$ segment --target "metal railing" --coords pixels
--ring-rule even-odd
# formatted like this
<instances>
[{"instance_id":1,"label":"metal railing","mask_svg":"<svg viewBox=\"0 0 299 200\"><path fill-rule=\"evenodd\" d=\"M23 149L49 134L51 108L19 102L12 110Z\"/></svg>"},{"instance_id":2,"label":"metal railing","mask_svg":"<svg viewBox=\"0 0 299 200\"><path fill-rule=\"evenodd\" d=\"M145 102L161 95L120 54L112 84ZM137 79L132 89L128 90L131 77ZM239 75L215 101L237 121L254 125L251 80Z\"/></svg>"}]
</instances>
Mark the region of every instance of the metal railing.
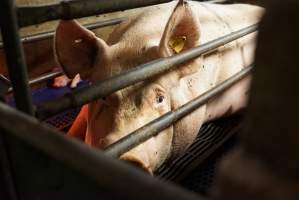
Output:
<instances>
[{"instance_id":1,"label":"metal railing","mask_svg":"<svg viewBox=\"0 0 299 200\"><path fill-rule=\"evenodd\" d=\"M106 20L101 21L84 25L87 29L91 30L108 26L116 25L126 20L125 16L120 18L117 18ZM21 41L23 44L35 42L43 40L50 39L54 36L55 32L53 31L49 31L51 32L39 33L34 35L26 36L21 38ZM28 85L32 85L46 81L56 77L63 74L62 73L54 72L53 72L43 75L42 75L31 80L29 80ZM209 3L222 3L229 2L228 0L210 0ZM12 92L14 88L10 87L7 92ZM3 42L0 41L0 49L3 48Z\"/></svg>"},{"instance_id":2,"label":"metal railing","mask_svg":"<svg viewBox=\"0 0 299 200\"><path fill-rule=\"evenodd\" d=\"M36 78L34 78L28 81L29 86L32 86L46 81L51 80L59 76L60 76L64 74L61 72L49 72L51 73L47 73L40 76ZM7 91L8 93L13 92L13 88L11 87L9 87Z\"/></svg>"},{"instance_id":3,"label":"metal railing","mask_svg":"<svg viewBox=\"0 0 299 200\"><path fill-rule=\"evenodd\" d=\"M214 87L210 90L206 92L198 97L183 105L174 111L170 111L156 119L141 127L114 143L110 145L105 149L105 153L109 155L114 157L118 157L135 147L149 139L155 136L165 129L170 126L177 121L195 110L201 106L205 104L212 98L220 94L233 85L248 75L249 75L253 68L252 66L251 66L245 68L222 83Z\"/></svg>"},{"instance_id":4,"label":"metal railing","mask_svg":"<svg viewBox=\"0 0 299 200\"><path fill-rule=\"evenodd\" d=\"M112 188L117 192L136 198L136 190L145 199L197 199L199 197L174 186L168 185L148 177L137 171L133 170L125 165L107 157L99 150L91 148L73 139L68 138L53 129L41 124L38 120L15 110L5 105L0 102L0 118L6 120L0 120L0 127L7 133L13 135L29 144L34 146L50 156L75 168L105 188ZM28 114L34 114L29 90L24 58L18 33L16 9L18 13L20 27L57 19L67 19L81 17L134 8L170 1L172 0L152 0L148 1L134 0L126 0L121 3L117 0L106 0L64 1L60 3L45 6L25 7L16 8L10 0L0 0L0 24L9 68L9 72L14 90L17 108ZM37 107L36 115L42 119L71 107L77 107L99 98L104 97L116 91L164 72L191 59L212 51L219 47L256 31L259 25L251 26L216 39L200 46L171 57L158 59L139 66L133 69L92 85L88 88L80 89L61 98ZM247 67L239 73L174 111L167 113L135 131L106 149L106 154L117 157L157 134L181 118L203 105L214 96L219 94L249 74L253 67ZM52 32L36 38L31 38L32 41L51 37ZM114 181L120 178L127 181ZM11 126L11 124L18 124L18 126ZM76 156L81 155L81 160ZM155 189L155 193L150 192ZM20 73L12 73L17 71Z\"/></svg>"},{"instance_id":5,"label":"metal railing","mask_svg":"<svg viewBox=\"0 0 299 200\"><path fill-rule=\"evenodd\" d=\"M162 182L152 178L146 174L138 170L136 170L105 155L99 150L90 147L75 139L69 138L62 133L42 124L36 119L17 111L14 109L0 102L0 119L6 119L4 120L0 120L1 133L10 134L37 148L42 152L72 167L96 182L101 188L109 189L123 196L130 197L127 199L144 199L148 200L153 199L168 199L199 200L204 199L192 193L170 184L166 184ZM151 192L153 191L157 192L154 194Z\"/></svg>"},{"instance_id":6,"label":"metal railing","mask_svg":"<svg viewBox=\"0 0 299 200\"><path fill-rule=\"evenodd\" d=\"M106 20L101 21L84 25L87 29L91 30L108 26L116 25L122 22L127 18L123 17L121 18L117 18ZM21 42L24 43L30 43L39 41L49 39L53 37L55 33L54 31L50 31L50 32L41 33L34 35L26 36L21 38ZM3 48L3 42L0 42L0 49Z\"/></svg>"},{"instance_id":7,"label":"metal railing","mask_svg":"<svg viewBox=\"0 0 299 200\"><path fill-rule=\"evenodd\" d=\"M163 3L169 2L173 0L122 0L120 4L120 0L92 0L76 1L62 1L59 3L49 5L37 6L22 6L17 8L19 27L37 24L47 21L55 20L60 19L69 19L78 18L107 13L111 12L120 11L147 6Z\"/></svg>"},{"instance_id":8,"label":"metal railing","mask_svg":"<svg viewBox=\"0 0 299 200\"><path fill-rule=\"evenodd\" d=\"M18 29L17 22L17 17L16 15L14 1L6 0L0 0L0 24L3 42L4 42L4 48L6 56L6 60L8 65L9 76L11 80L14 91L14 95L16 103L16 107L20 110L28 114L32 115L34 114L32 102L31 93L29 90L27 74L25 61L24 54L21 42L20 42Z\"/></svg>"},{"instance_id":9,"label":"metal railing","mask_svg":"<svg viewBox=\"0 0 299 200\"><path fill-rule=\"evenodd\" d=\"M118 90L141 81L145 80L162 73L176 66L196 57L214 50L219 47L224 45L237 39L254 32L258 29L258 25L253 25L235 32L229 34L207 43L176 55L169 57L165 58L161 58L139 66L126 72L120 74L103 81L98 82L86 88L79 89L71 93L69 93L63 97L46 103L38 107L36 113L38 117L42 119L70 108L78 107L83 105L94 100L104 97Z\"/></svg>"}]
</instances>

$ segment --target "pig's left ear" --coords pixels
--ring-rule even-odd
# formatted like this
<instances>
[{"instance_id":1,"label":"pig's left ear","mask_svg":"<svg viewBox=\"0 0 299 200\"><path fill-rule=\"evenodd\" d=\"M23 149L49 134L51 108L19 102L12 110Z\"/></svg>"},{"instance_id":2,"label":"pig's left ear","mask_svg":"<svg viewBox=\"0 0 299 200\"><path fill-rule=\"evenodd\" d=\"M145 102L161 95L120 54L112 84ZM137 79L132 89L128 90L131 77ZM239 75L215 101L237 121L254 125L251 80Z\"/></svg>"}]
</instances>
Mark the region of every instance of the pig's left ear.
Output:
<instances>
[{"instance_id":1,"label":"pig's left ear","mask_svg":"<svg viewBox=\"0 0 299 200\"><path fill-rule=\"evenodd\" d=\"M179 1L172 14L170 17L163 34L159 47L159 52L162 57L167 57L181 52L197 46L200 44L200 33L199 20L197 16L192 11L190 6L188 2L184 0L179 0ZM182 66L179 71L183 74L180 74L183 76L187 74L193 73L197 69L193 69L189 62L188 65Z\"/></svg>"},{"instance_id":2,"label":"pig's left ear","mask_svg":"<svg viewBox=\"0 0 299 200\"><path fill-rule=\"evenodd\" d=\"M88 79L94 67L95 61L98 55L104 51L105 51L107 45L104 41L96 37L94 33L88 30L84 27L74 20L61 20L56 30L55 39L55 53L56 59L62 68L64 72L69 78L73 78L76 74L80 74L81 78Z\"/></svg>"}]
</instances>

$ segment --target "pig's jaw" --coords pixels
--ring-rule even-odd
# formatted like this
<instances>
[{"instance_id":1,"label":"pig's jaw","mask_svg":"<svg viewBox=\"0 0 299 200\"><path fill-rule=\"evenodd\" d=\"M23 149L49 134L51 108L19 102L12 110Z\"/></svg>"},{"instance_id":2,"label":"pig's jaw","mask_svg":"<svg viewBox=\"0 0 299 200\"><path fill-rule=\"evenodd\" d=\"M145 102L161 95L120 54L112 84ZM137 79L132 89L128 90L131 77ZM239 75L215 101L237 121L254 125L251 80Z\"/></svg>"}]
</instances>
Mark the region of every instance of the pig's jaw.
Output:
<instances>
[{"instance_id":1,"label":"pig's jaw","mask_svg":"<svg viewBox=\"0 0 299 200\"><path fill-rule=\"evenodd\" d=\"M153 172L149 165L148 159L144 158L144 157L141 159L136 156L134 156L134 154L127 153L123 155L119 158L124 161L125 161L129 164L150 174L153 175Z\"/></svg>"},{"instance_id":2,"label":"pig's jaw","mask_svg":"<svg viewBox=\"0 0 299 200\"><path fill-rule=\"evenodd\" d=\"M144 171L152 175L154 171L158 168L170 157L173 134L173 125L167 129L163 131L156 136L148 140L120 156L120 160L126 161L127 163ZM116 141L114 137L112 142L111 139L105 138L106 142L106 146Z\"/></svg>"}]
</instances>

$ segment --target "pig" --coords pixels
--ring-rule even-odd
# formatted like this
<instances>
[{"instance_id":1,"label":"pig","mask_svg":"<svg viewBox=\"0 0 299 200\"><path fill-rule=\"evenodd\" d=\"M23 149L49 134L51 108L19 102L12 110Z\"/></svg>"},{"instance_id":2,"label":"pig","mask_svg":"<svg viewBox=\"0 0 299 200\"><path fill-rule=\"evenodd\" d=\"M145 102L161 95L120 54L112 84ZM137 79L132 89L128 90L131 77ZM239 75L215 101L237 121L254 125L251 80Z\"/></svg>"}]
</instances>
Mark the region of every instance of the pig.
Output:
<instances>
[{"instance_id":1,"label":"pig","mask_svg":"<svg viewBox=\"0 0 299 200\"><path fill-rule=\"evenodd\" d=\"M263 8L257 6L241 4L227 5L221 5L191 1L179 0L146 9L143 13L133 16L118 26L111 34L106 42L82 26L75 20L60 21L56 30L55 43L55 53L57 61L67 76L71 78L79 74L82 79L88 80L92 83L108 78L142 64L159 58L172 56L179 53L200 45L224 35L259 22L263 14ZM67 135L77 138L94 147L102 149L115 142L128 134L169 111L174 110L220 83L253 62L255 46L256 34L254 33L221 47L216 50L180 65L164 73L121 90L83 106L78 116L69 131ZM237 111L245 107L250 80L249 76L231 88L164 130L159 134L120 156L120 158L152 174L165 161L176 157L186 150L195 139L202 124L215 119Z\"/></svg>"}]
</instances>

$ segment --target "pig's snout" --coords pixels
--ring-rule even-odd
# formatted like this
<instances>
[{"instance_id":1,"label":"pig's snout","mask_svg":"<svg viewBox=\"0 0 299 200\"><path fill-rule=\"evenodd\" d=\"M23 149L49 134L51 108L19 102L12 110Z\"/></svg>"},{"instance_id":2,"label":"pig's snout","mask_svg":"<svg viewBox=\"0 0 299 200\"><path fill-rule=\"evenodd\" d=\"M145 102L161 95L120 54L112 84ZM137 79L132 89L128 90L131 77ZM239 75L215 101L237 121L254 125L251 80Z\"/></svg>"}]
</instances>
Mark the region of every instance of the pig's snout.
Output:
<instances>
[{"instance_id":1,"label":"pig's snout","mask_svg":"<svg viewBox=\"0 0 299 200\"><path fill-rule=\"evenodd\" d=\"M141 159L137 156L133 155L129 153L127 153L125 154L119 158L124 161L130 165L137 168L143 170L141 171L145 171L145 172L150 174L153 175L153 173L149 166L149 163L145 161L147 160Z\"/></svg>"}]
</instances>

